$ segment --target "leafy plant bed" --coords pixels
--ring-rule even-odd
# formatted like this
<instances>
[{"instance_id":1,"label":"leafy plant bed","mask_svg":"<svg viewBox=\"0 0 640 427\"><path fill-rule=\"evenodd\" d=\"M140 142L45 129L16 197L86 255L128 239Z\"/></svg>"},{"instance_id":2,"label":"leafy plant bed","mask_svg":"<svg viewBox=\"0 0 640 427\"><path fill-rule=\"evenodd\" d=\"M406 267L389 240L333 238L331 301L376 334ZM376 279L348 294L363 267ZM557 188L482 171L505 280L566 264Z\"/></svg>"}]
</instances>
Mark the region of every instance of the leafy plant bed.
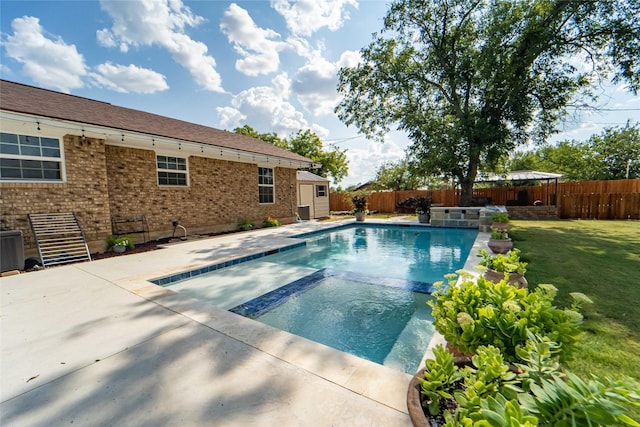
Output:
<instances>
[{"instance_id":1,"label":"leafy plant bed","mask_svg":"<svg viewBox=\"0 0 640 427\"><path fill-rule=\"evenodd\" d=\"M626 405L640 404L640 396L631 385L594 376L586 381L560 367L557 356L561 346L542 337L529 333L529 341L517 350L519 363L507 364L498 348L491 346L480 346L471 361L456 359L441 345L434 349L434 359L428 359L424 369L413 377L407 393L407 406L413 425L417 427L510 426L534 427L539 425L568 426L640 425L627 415Z\"/></svg>"}]
</instances>

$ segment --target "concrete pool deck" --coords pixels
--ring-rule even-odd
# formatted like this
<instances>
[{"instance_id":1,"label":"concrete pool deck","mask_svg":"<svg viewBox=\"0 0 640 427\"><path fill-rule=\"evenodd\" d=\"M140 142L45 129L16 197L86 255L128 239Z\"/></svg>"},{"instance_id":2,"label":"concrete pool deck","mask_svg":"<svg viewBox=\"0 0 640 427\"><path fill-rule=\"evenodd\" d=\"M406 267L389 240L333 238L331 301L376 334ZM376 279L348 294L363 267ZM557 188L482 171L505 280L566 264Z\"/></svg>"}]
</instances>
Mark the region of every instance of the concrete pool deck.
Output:
<instances>
[{"instance_id":1,"label":"concrete pool deck","mask_svg":"<svg viewBox=\"0 0 640 427\"><path fill-rule=\"evenodd\" d=\"M4 426L101 425L332 426L411 426L406 407L406 392L411 376L268 326L152 284L148 280L292 244L291 236L336 226L341 223L306 222L291 225L184 242L159 250L48 269L0 278L1 303L0 324L0 424ZM489 234L481 232L464 269L473 268L477 249L484 246Z\"/></svg>"}]
</instances>

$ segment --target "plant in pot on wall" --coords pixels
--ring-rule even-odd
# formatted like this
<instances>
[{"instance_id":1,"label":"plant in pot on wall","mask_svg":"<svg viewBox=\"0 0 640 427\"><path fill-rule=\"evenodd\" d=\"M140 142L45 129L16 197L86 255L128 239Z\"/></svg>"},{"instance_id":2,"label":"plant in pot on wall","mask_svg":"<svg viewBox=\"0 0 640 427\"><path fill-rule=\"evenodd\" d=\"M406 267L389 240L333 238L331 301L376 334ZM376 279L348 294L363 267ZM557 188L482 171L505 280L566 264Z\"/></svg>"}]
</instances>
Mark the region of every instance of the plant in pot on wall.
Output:
<instances>
[{"instance_id":1,"label":"plant in pot on wall","mask_svg":"<svg viewBox=\"0 0 640 427\"><path fill-rule=\"evenodd\" d=\"M496 229L492 229L490 238L487 244L493 253L499 254L505 254L513 248L513 243L507 232L500 230Z\"/></svg>"},{"instance_id":2,"label":"plant in pot on wall","mask_svg":"<svg viewBox=\"0 0 640 427\"><path fill-rule=\"evenodd\" d=\"M520 260L519 251L516 247L506 254L501 254L491 255L484 249L479 249L479 256L484 259L478 264L487 268L483 276L492 282L497 283L506 278L508 283L514 286L526 288L529 284L524 276L526 269L527 263Z\"/></svg>"},{"instance_id":3,"label":"plant in pot on wall","mask_svg":"<svg viewBox=\"0 0 640 427\"><path fill-rule=\"evenodd\" d=\"M364 221L367 210L367 195L363 193L356 193L352 198L352 200L354 207L353 211L357 221Z\"/></svg>"},{"instance_id":4,"label":"plant in pot on wall","mask_svg":"<svg viewBox=\"0 0 640 427\"><path fill-rule=\"evenodd\" d=\"M510 227L508 212L497 212L492 214L490 219L491 221L491 229L505 231L509 231Z\"/></svg>"},{"instance_id":5,"label":"plant in pot on wall","mask_svg":"<svg viewBox=\"0 0 640 427\"><path fill-rule=\"evenodd\" d=\"M425 197L416 197L415 201L416 203L416 214L418 215L418 219L420 223L430 223L430 218L431 198Z\"/></svg>"},{"instance_id":6,"label":"plant in pot on wall","mask_svg":"<svg viewBox=\"0 0 640 427\"><path fill-rule=\"evenodd\" d=\"M113 252L122 253L126 251L126 249L134 249L135 246L131 237L127 236L112 236L107 236L106 242L107 250L112 250Z\"/></svg>"}]
</instances>

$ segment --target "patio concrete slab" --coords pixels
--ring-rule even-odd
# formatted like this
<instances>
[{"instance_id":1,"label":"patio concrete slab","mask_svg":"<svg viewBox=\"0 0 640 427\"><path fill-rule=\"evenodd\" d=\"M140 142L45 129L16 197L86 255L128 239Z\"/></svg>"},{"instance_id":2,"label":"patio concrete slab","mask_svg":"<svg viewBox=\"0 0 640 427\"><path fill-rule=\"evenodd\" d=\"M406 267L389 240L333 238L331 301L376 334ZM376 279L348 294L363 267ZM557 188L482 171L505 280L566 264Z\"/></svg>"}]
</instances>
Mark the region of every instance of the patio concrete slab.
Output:
<instances>
[{"instance_id":1,"label":"patio concrete slab","mask_svg":"<svg viewBox=\"0 0 640 427\"><path fill-rule=\"evenodd\" d=\"M380 405L369 399L354 394L304 370L261 352L201 325L189 324L119 353L89 367L58 379L2 405L3 425L154 425L278 426L330 426L334 425L357 426L387 426L406 425L406 414Z\"/></svg>"},{"instance_id":2,"label":"patio concrete slab","mask_svg":"<svg viewBox=\"0 0 640 427\"><path fill-rule=\"evenodd\" d=\"M64 268L55 268L1 279L0 291L2 295L0 325L2 349L0 397L2 401L33 389L58 377L90 365L124 349L185 324L189 320L166 309L126 292L106 281L69 266Z\"/></svg>"},{"instance_id":3,"label":"patio concrete slab","mask_svg":"<svg viewBox=\"0 0 640 427\"><path fill-rule=\"evenodd\" d=\"M332 227L337 224L304 223L187 242L155 251L54 268L0 279L1 310L0 425L45 426L66 424L111 425L330 426L410 426L405 406L405 395L410 376L234 314L208 303L152 284L147 280L295 243L297 234Z\"/></svg>"}]
</instances>

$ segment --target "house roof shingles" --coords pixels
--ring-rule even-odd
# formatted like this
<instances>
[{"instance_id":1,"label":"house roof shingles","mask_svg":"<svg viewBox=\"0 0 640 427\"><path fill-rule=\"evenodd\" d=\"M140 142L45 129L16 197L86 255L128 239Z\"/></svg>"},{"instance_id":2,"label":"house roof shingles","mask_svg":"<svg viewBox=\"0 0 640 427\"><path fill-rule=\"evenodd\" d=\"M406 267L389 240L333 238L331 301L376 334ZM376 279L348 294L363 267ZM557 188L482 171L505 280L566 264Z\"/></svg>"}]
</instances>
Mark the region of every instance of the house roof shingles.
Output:
<instances>
[{"instance_id":1,"label":"house roof shingles","mask_svg":"<svg viewBox=\"0 0 640 427\"><path fill-rule=\"evenodd\" d=\"M226 148L275 157L300 162L312 162L312 160L280 148L255 138L142 111L116 106L108 103L0 79L0 109L18 113L28 114L37 116L111 128L156 136Z\"/></svg>"}]
</instances>

